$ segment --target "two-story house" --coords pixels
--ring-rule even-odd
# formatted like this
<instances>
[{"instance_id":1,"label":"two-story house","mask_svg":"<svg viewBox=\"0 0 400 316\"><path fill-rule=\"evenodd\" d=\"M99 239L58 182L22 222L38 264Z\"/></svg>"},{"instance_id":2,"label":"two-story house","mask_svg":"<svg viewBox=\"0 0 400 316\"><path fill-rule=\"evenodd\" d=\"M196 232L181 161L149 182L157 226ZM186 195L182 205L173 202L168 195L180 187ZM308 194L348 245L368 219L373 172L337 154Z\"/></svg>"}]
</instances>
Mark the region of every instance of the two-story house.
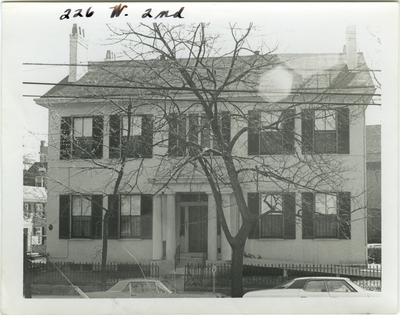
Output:
<instances>
[{"instance_id":1,"label":"two-story house","mask_svg":"<svg viewBox=\"0 0 400 316\"><path fill-rule=\"evenodd\" d=\"M225 177L222 157L218 157L218 144L210 131L208 118L181 82L174 97L162 98L146 93L146 85L157 79L145 74L148 62L168 72L163 58L145 62L136 60L119 61L107 59L103 62L88 63L82 59L88 47L84 31L74 25L70 39L70 74L35 102L49 109L48 197L47 248L51 259L78 262L99 261L101 257L103 217L106 209L114 208L108 223L108 261L113 262L132 262L131 253L140 262L173 260L178 246L181 252L190 256L200 256L205 253L208 260L230 260L232 252L223 232L217 215L215 197L205 174L191 159L193 148L200 148L216 156L212 160L214 170L219 170L221 176L218 180L226 222L233 236L239 231L241 220L231 183ZM350 27L347 32L345 52L328 54L271 54L264 72L260 70L251 79L259 83L258 93L246 94L246 85L232 85L224 96L224 106L219 110L218 119L225 141L236 140L232 151L239 168L259 171L261 165L268 179L244 173L241 184L250 212L259 216L259 222L253 226L244 251L255 256L284 263L347 264L362 264L366 262L365 127L364 112L375 90L362 53L356 53L355 29ZM117 199L113 193L122 161L121 157L127 158ZM229 69L229 56L208 75L216 76ZM241 62L245 64L261 55L241 56ZM180 82L174 77L165 84L165 92L170 84Z\"/></svg>"}]
</instances>

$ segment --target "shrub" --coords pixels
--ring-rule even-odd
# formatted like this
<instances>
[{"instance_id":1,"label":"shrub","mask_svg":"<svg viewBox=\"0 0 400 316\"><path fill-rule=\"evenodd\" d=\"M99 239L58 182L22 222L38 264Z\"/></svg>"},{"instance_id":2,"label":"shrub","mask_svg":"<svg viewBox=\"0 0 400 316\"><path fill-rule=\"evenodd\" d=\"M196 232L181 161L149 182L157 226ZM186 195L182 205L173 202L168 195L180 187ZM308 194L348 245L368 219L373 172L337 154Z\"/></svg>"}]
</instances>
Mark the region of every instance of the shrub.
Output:
<instances>
[{"instance_id":1,"label":"shrub","mask_svg":"<svg viewBox=\"0 0 400 316\"><path fill-rule=\"evenodd\" d=\"M370 263L381 264L381 248L375 247L370 247L372 248L368 248L368 262Z\"/></svg>"}]
</instances>

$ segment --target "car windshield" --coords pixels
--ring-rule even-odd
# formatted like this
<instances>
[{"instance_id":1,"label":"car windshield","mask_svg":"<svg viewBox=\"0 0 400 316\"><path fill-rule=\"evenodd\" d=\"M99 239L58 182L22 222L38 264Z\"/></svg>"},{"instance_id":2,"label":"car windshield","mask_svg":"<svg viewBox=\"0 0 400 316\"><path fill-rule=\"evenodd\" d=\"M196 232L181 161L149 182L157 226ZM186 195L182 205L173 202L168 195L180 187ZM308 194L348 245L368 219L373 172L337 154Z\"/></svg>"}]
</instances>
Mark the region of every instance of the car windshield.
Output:
<instances>
[{"instance_id":1,"label":"car windshield","mask_svg":"<svg viewBox=\"0 0 400 316\"><path fill-rule=\"evenodd\" d=\"M178 292L178 289L170 283L168 281L164 280L160 281L162 282L162 284L166 286L170 291L174 292Z\"/></svg>"},{"instance_id":2,"label":"car windshield","mask_svg":"<svg viewBox=\"0 0 400 316\"><path fill-rule=\"evenodd\" d=\"M294 281L295 280L290 280L292 281L288 281L284 283L273 288L274 289L284 289L291 285Z\"/></svg>"}]
</instances>

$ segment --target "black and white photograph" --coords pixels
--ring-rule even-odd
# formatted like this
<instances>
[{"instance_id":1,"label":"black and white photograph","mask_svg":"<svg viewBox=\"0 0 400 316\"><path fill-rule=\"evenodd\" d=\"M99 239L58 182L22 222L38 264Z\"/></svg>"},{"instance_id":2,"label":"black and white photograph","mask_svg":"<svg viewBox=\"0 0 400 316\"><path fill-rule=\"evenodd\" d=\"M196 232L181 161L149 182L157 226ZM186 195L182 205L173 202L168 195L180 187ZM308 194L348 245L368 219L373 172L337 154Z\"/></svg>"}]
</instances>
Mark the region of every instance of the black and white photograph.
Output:
<instances>
[{"instance_id":1,"label":"black and white photograph","mask_svg":"<svg viewBox=\"0 0 400 316\"><path fill-rule=\"evenodd\" d=\"M2 313L7 314L342 314L397 314L398 308L398 2L377 3L161 2L92 2L28 3L2 3Z\"/></svg>"}]
</instances>

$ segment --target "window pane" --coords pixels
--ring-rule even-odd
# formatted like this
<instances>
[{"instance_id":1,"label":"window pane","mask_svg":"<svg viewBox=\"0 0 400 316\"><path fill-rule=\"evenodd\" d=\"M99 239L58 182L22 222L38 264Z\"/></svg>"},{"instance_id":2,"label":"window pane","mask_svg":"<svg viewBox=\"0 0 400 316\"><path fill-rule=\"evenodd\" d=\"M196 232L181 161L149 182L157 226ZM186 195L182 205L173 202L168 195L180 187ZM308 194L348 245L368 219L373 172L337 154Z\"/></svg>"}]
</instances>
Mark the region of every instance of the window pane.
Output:
<instances>
[{"instance_id":1,"label":"window pane","mask_svg":"<svg viewBox=\"0 0 400 316\"><path fill-rule=\"evenodd\" d=\"M86 217L80 216L75 216L77 217L72 217L72 236L78 238L86 238L91 237L91 218L90 216Z\"/></svg>"},{"instance_id":2,"label":"window pane","mask_svg":"<svg viewBox=\"0 0 400 316\"><path fill-rule=\"evenodd\" d=\"M328 195L326 196L327 210L326 208L327 214L337 215L337 212L336 195Z\"/></svg>"},{"instance_id":3,"label":"window pane","mask_svg":"<svg viewBox=\"0 0 400 316\"><path fill-rule=\"evenodd\" d=\"M93 119L91 118L84 118L83 121L83 131L82 135L85 137L90 137L92 136L93 126L92 127Z\"/></svg>"},{"instance_id":4,"label":"window pane","mask_svg":"<svg viewBox=\"0 0 400 316\"><path fill-rule=\"evenodd\" d=\"M263 127L267 127L267 126L272 129L280 129L282 126L282 122L280 122L278 121L281 119L282 111L270 111L272 112L262 113L261 114L261 119L262 125ZM279 122L279 123L274 125L270 127L269 126L277 122Z\"/></svg>"},{"instance_id":5,"label":"window pane","mask_svg":"<svg viewBox=\"0 0 400 316\"><path fill-rule=\"evenodd\" d=\"M87 196L86 196L82 198L82 215L85 216L90 216L91 214L91 197Z\"/></svg>"},{"instance_id":6,"label":"window pane","mask_svg":"<svg viewBox=\"0 0 400 316\"><path fill-rule=\"evenodd\" d=\"M337 139L336 141L337 134L336 136L336 131L315 131L315 152L318 153L336 153L337 151L336 147Z\"/></svg>"},{"instance_id":7,"label":"window pane","mask_svg":"<svg viewBox=\"0 0 400 316\"><path fill-rule=\"evenodd\" d=\"M334 110L316 110L315 113L315 130L326 131L331 131L336 130L336 111Z\"/></svg>"},{"instance_id":8,"label":"window pane","mask_svg":"<svg viewBox=\"0 0 400 316\"><path fill-rule=\"evenodd\" d=\"M201 146L204 147L210 148L211 147L210 144L210 126L208 118L206 116L202 116L201 119Z\"/></svg>"},{"instance_id":9,"label":"window pane","mask_svg":"<svg viewBox=\"0 0 400 316\"><path fill-rule=\"evenodd\" d=\"M270 131L268 132L261 132L260 137L260 154L282 154L283 152L283 136L281 132L274 132Z\"/></svg>"},{"instance_id":10,"label":"window pane","mask_svg":"<svg viewBox=\"0 0 400 316\"><path fill-rule=\"evenodd\" d=\"M130 215L131 209L130 202L131 204L130 196L128 195L121 195L121 215Z\"/></svg>"},{"instance_id":11,"label":"window pane","mask_svg":"<svg viewBox=\"0 0 400 316\"><path fill-rule=\"evenodd\" d=\"M74 118L74 136L77 137L82 137L83 135L83 119L81 118Z\"/></svg>"},{"instance_id":12,"label":"window pane","mask_svg":"<svg viewBox=\"0 0 400 316\"><path fill-rule=\"evenodd\" d=\"M73 196L72 199L72 215L75 216L80 216L82 213L82 200L80 196Z\"/></svg>"},{"instance_id":13,"label":"window pane","mask_svg":"<svg viewBox=\"0 0 400 316\"><path fill-rule=\"evenodd\" d=\"M269 215L264 215L261 219L261 237L264 238L283 238L283 216L279 214L273 214Z\"/></svg>"},{"instance_id":14,"label":"window pane","mask_svg":"<svg viewBox=\"0 0 400 316\"><path fill-rule=\"evenodd\" d=\"M338 236L338 225L336 220L334 217L325 215L320 215L315 217L315 237L318 238L337 238Z\"/></svg>"},{"instance_id":15,"label":"window pane","mask_svg":"<svg viewBox=\"0 0 400 316\"><path fill-rule=\"evenodd\" d=\"M131 116L130 132L130 136L141 135L142 133L142 117L140 116ZM128 116L123 116L123 136L127 136L128 134L129 125L128 124Z\"/></svg>"},{"instance_id":16,"label":"window pane","mask_svg":"<svg viewBox=\"0 0 400 316\"><path fill-rule=\"evenodd\" d=\"M327 285L329 292L351 292L355 291L354 289L349 286L346 282L338 280L328 280L327 283Z\"/></svg>"},{"instance_id":17,"label":"window pane","mask_svg":"<svg viewBox=\"0 0 400 316\"><path fill-rule=\"evenodd\" d=\"M137 195L133 195L132 197L131 195L131 215L141 216L141 196Z\"/></svg>"},{"instance_id":18,"label":"window pane","mask_svg":"<svg viewBox=\"0 0 400 316\"><path fill-rule=\"evenodd\" d=\"M324 281L309 281L304 289L305 291L312 292L326 292L326 289Z\"/></svg>"},{"instance_id":19,"label":"window pane","mask_svg":"<svg viewBox=\"0 0 400 316\"><path fill-rule=\"evenodd\" d=\"M269 195L262 195L262 206L261 213L263 214L269 211L280 212L282 212L282 199L281 195L277 194L273 195L271 194L267 194Z\"/></svg>"}]
</instances>

